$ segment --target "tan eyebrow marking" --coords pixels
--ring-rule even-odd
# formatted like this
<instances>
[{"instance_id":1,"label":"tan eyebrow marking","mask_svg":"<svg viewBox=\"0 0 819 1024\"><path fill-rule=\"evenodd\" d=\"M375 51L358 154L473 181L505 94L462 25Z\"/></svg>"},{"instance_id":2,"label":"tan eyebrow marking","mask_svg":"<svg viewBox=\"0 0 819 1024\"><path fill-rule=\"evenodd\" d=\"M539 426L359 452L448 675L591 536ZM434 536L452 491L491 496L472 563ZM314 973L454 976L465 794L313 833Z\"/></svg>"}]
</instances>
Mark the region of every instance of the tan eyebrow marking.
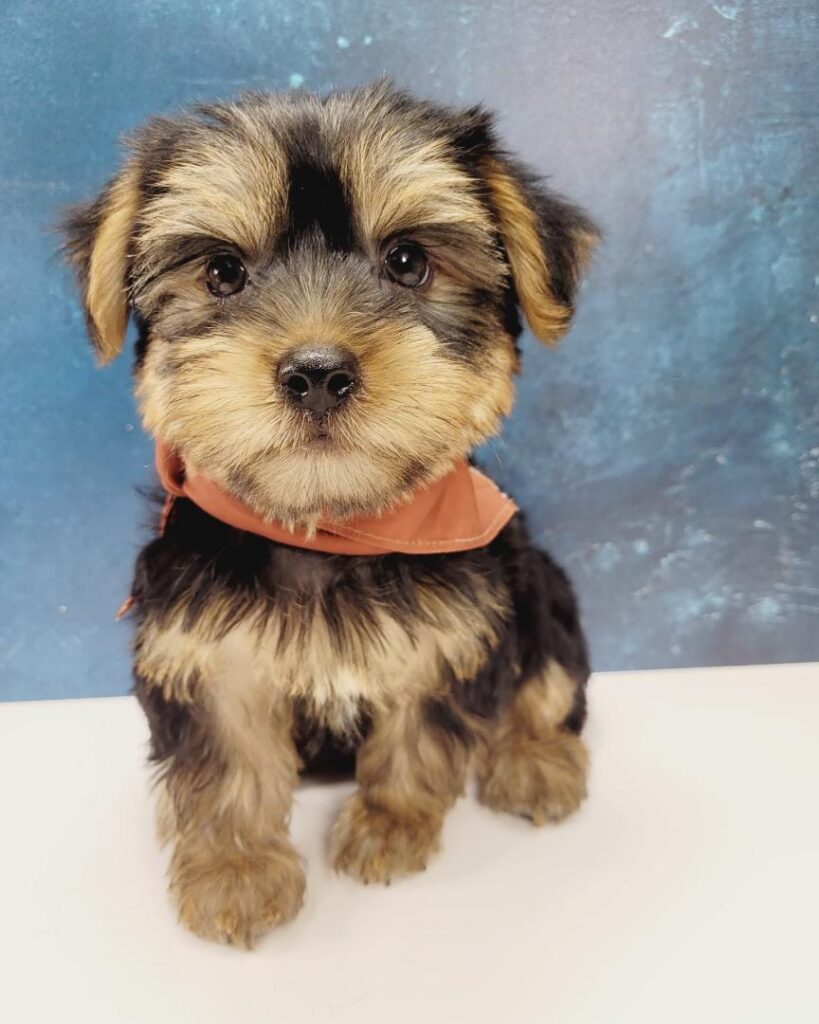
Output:
<instances>
[{"instance_id":1,"label":"tan eyebrow marking","mask_svg":"<svg viewBox=\"0 0 819 1024\"><path fill-rule=\"evenodd\" d=\"M236 245L249 255L261 252L269 242L284 214L287 190L285 157L279 146L244 137L239 138L208 134L187 150L183 159L172 165L160 179L161 192L146 204L139 244L141 255L149 260L151 247L170 235L200 235L234 240Z\"/></svg>"}]
</instances>

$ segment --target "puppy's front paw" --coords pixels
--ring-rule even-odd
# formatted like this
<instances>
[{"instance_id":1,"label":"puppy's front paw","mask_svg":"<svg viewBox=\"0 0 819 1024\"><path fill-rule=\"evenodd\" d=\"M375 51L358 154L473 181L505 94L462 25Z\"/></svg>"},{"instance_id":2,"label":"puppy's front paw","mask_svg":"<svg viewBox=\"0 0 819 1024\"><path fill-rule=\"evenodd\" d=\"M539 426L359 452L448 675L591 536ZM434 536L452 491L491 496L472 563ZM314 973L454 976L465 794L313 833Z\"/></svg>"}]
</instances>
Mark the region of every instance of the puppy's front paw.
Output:
<instances>
[{"instance_id":1,"label":"puppy's front paw","mask_svg":"<svg viewBox=\"0 0 819 1024\"><path fill-rule=\"evenodd\" d=\"M573 734L557 732L550 736L541 738L518 738L491 751L479 776L479 796L482 802L494 809L528 817L536 825L559 821L578 808L585 797L588 756L583 741Z\"/></svg>"},{"instance_id":2,"label":"puppy's front paw","mask_svg":"<svg viewBox=\"0 0 819 1024\"><path fill-rule=\"evenodd\" d=\"M294 848L285 846L247 854L235 851L220 853L179 843L172 858L170 891L181 922L191 931L205 939L251 948L264 933L294 917L304 901L305 876Z\"/></svg>"},{"instance_id":3,"label":"puppy's front paw","mask_svg":"<svg viewBox=\"0 0 819 1024\"><path fill-rule=\"evenodd\" d=\"M429 857L438 849L441 822L426 816L401 817L390 812L367 804L360 794L356 793L348 801L334 827L331 842L331 855L336 871L345 873L365 883L378 882L389 884L392 878L419 872L425 868Z\"/></svg>"}]
</instances>

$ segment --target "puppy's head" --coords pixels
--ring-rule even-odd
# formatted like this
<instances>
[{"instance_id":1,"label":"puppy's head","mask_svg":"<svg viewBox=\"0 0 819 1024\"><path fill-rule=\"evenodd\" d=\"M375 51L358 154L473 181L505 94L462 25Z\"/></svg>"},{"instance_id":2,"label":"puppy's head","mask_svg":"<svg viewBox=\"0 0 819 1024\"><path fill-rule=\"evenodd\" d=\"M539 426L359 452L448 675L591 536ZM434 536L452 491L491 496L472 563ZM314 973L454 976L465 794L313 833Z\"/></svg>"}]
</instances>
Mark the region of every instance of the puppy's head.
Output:
<instances>
[{"instance_id":1,"label":"puppy's head","mask_svg":"<svg viewBox=\"0 0 819 1024\"><path fill-rule=\"evenodd\" d=\"M551 344L568 328L580 272L597 236L583 212L547 191L498 147L489 116L481 110L455 111L419 102L382 84L324 100L308 95L254 95L171 119L154 120L132 138L124 167L93 204L71 211L65 225L68 255L77 272L93 343L103 363L119 354L130 314L138 325L136 388L145 427L182 453L192 471L206 474L263 515L295 523L378 510L440 474L494 432L511 407L521 309L535 335Z\"/></svg>"}]
</instances>

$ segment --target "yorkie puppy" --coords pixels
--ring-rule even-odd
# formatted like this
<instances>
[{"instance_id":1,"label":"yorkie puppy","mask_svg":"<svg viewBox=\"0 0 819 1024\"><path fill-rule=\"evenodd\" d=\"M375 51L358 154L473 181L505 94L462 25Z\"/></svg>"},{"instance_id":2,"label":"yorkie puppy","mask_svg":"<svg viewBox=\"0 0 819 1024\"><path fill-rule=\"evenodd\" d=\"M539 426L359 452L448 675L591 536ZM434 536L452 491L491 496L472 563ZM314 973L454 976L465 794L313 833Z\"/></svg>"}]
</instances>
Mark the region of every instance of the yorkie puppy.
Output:
<instances>
[{"instance_id":1,"label":"yorkie puppy","mask_svg":"<svg viewBox=\"0 0 819 1024\"><path fill-rule=\"evenodd\" d=\"M569 327L579 275L598 236L586 214L546 188L500 146L484 109L446 109L381 84L331 96L254 94L150 122L131 138L123 167L93 203L73 209L65 221L66 251L78 277L91 338L102 363L121 352L129 314L138 328L134 376L143 425L156 439L158 472L168 494L160 529L138 558L131 597L136 615L135 692L147 716L158 779L160 835L171 844L170 892L182 923L202 937L246 945L298 912L306 890L302 863L287 834L293 791L301 770L353 765L358 784L331 832L333 866L367 883L421 871L437 847L444 819L474 767L481 801L542 825L575 811L586 793L587 753L581 738L589 667L575 597L563 570L531 544L513 502L467 462L472 449L495 433L512 406L522 312L535 336L551 344Z\"/></svg>"}]
</instances>

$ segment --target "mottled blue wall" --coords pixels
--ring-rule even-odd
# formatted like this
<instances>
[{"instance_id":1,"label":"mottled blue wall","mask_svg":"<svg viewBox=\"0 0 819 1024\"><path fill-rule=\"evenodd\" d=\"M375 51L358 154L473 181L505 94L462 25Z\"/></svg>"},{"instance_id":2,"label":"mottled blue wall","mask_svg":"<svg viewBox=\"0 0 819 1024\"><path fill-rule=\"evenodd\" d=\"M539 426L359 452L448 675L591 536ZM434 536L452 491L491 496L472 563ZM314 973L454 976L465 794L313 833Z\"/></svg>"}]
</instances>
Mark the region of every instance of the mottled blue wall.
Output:
<instances>
[{"instance_id":1,"label":"mottled blue wall","mask_svg":"<svg viewBox=\"0 0 819 1024\"><path fill-rule=\"evenodd\" d=\"M819 229L817 128L819 13L815 0L515 2L224 0L31 3L0 5L0 531L0 694L14 698L121 693L129 687L128 626L111 620L127 586L145 515L134 488L151 480L149 446L136 423L126 361L102 372L93 369L77 304L45 230L61 204L94 193L116 166L116 137L149 114L244 88L345 86L388 73L427 97L494 105L510 143L596 214L609 236L588 282L576 328L561 351L548 353L527 339L518 407L503 436L488 449L486 463L528 510L536 534L568 566L580 589L597 668L818 659L819 337Z\"/></svg>"}]
</instances>

